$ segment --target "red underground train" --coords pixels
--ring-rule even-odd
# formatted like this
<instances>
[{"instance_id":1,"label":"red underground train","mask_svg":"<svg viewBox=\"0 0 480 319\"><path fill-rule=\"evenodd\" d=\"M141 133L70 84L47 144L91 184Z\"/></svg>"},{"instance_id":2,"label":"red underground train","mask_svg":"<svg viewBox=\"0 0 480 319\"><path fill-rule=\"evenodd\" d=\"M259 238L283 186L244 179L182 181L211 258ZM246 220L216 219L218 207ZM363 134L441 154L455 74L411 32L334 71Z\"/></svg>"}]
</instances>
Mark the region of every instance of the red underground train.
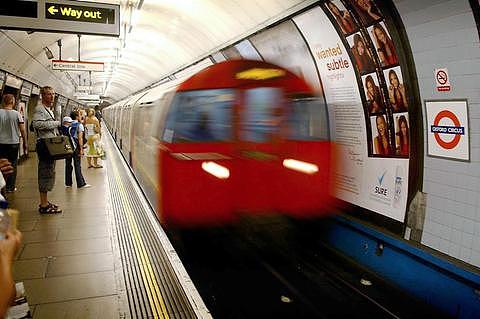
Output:
<instances>
[{"instance_id":1,"label":"red underground train","mask_svg":"<svg viewBox=\"0 0 480 319\"><path fill-rule=\"evenodd\" d=\"M154 204L160 221L164 226L176 228L210 226L234 222L243 216L281 214L302 218L330 214L330 206L333 200L329 193L330 188L332 157L332 144L329 138L328 115L323 99L317 97L304 80L284 68L260 61L234 60L212 65L192 76L174 88L173 92L168 93L168 89L151 89L157 93L146 92L127 101L122 101L104 110L104 116L111 131L116 135L130 137L128 150L122 150L138 179L144 187L149 198ZM145 135L145 126L151 127L155 147L145 147L137 135ZM156 151L156 161L147 160L154 154L144 154L148 149ZM147 109L154 123L148 124ZM158 177L144 176L146 172Z\"/></svg>"}]
</instances>

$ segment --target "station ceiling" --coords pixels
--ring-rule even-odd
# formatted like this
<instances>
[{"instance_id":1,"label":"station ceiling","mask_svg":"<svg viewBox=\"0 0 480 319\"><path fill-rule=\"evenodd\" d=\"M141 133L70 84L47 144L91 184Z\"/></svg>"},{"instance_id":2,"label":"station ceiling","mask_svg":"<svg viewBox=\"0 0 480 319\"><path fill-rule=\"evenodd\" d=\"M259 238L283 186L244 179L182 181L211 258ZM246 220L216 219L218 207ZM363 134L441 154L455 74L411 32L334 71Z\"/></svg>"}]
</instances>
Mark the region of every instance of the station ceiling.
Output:
<instances>
[{"instance_id":1,"label":"station ceiling","mask_svg":"<svg viewBox=\"0 0 480 319\"><path fill-rule=\"evenodd\" d=\"M120 38L86 35L80 36L80 61L105 62L104 72L80 72L52 70L51 62L45 52L47 47L53 54L54 59L59 59L59 51L58 40L61 40L61 60L78 61L79 37L74 34L68 34L6 30L0 30L0 68L40 85L51 85L60 93L68 97L73 96L77 85L86 86L91 85L91 94L98 94L109 102L114 102L155 83L167 76L272 23L314 2L298 0L133 0L125 1L104 0L88 2L100 2L120 5Z\"/></svg>"}]
</instances>

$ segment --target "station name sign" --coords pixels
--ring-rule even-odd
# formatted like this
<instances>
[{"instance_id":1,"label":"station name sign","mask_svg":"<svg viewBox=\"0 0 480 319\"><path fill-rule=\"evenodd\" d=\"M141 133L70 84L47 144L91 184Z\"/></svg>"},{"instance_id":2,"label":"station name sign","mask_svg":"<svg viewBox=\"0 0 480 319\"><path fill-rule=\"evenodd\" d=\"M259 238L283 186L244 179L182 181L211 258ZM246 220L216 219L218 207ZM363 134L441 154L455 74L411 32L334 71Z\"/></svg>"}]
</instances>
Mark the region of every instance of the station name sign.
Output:
<instances>
[{"instance_id":1,"label":"station name sign","mask_svg":"<svg viewBox=\"0 0 480 319\"><path fill-rule=\"evenodd\" d=\"M76 71L84 71L103 72L104 70L104 63L102 62L97 62L75 61L53 60L52 61L52 68L53 70Z\"/></svg>"},{"instance_id":2,"label":"station name sign","mask_svg":"<svg viewBox=\"0 0 480 319\"><path fill-rule=\"evenodd\" d=\"M0 29L11 29L39 31L110 36L118 37L120 33L120 5L114 4L65 0L12 1L3 0L0 6ZM11 1L14 5L10 5Z\"/></svg>"}]
</instances>

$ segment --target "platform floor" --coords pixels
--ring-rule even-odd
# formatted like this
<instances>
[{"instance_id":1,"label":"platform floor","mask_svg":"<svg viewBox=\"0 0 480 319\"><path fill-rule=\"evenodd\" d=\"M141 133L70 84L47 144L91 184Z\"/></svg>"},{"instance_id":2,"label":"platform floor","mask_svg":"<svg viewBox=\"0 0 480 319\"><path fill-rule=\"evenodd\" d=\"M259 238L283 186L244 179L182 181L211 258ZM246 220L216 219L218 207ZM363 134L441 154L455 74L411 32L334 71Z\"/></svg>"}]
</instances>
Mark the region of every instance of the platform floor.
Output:
<instances>
[{"instance_id":1,"label":"platform floor","mask_svg":"<svg viewBox=\"0 0 480 319\"><path fill-rule=\"evenodd\" d=\"M83 175L91 187L79 189L74 186L66 189L64 182L64 160L56 161L56 183L53 191L49 193L49 201L60 206L62 214L42 215L38 213L39 197L37 179L37 160L35 152L18 166L17 191L7 195L10 206L20 211L18 228L23 232L23 243L14 263L14 281L23 282L33 318L211 318L179 259L131 175L118 151L114 147L110 136L106 133L103 138L108 156L101 169L86 168L86 159L82 160Z\"/></svg>"},{"instance_id":2,"label":"platform floor","mask_svg":"<svg viewBox=\"0 0 480 319\"><path fill-rule=\"evenodd\" d=\"M19 228L23 234L23 243L14 265L14 280L23 282L27 293L27 300L35 318L118 318L128 311L124 308L126 295L119 288L123 279L116 266L115 239L112 235L112 211L109 204L109 195L106 188L106 169L83 169L84 176L92 187L84 189L66 188L64 182L64 161L56 161L56 181L54 190L49 195L49 201L59 205L64 213L52 215L42 215L38 213L39 196L37 184L37 160L34 152L29 158L18 166L17 183L17 192L8 195L10 206L20 211ZM86 159L81 166L86 167Z\"/></svg>"}]
</instances>

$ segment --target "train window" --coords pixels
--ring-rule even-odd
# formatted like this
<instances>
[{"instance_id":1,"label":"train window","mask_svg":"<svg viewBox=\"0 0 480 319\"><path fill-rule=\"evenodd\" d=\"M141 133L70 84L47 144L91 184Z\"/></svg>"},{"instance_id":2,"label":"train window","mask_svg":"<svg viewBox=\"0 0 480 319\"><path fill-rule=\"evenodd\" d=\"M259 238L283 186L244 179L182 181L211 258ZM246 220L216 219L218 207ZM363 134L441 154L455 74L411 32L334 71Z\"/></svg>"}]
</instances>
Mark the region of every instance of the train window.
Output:
<instances>
[{"instance_id":1,"label":"train window","mask_svg":"<svg viewBox=\"0 0 480 319\"><path fill-rule=\"evenodd\" d=\"M258 88L250 89L245 91L245 108L242 114L241 136L242 140L253 142L266 142L271 140L274 135L278 134L281 127L283 116L283 108L284 104L282 90L277 88L270 88Z\"/></svg>"},{"instance_id":2,"label":"train window","mask_svg":"<svg viewBox=\"0 0 480 319\"><path fill-rule=\"evenodd\" d=\"M288 138L292 140L329 140L329 132L327 108L323 101L317 98L311 98L295 98L291 100L291 107L288 116Z\"/></svg>"},{"instance_id":3,"label":"train window","mask_svg":"<svg viewBox=\"0 0 480 319\"><path fill-rule=\"evenodd\" d=\"M192 142L215 141L227 141L232 139L232 111L235 98L234 89L217 89L213 90L205 90L181 92L176 94L171 108L166 121L166 125L162 139L166 142Z\"/></svg>"}]
</instances>

